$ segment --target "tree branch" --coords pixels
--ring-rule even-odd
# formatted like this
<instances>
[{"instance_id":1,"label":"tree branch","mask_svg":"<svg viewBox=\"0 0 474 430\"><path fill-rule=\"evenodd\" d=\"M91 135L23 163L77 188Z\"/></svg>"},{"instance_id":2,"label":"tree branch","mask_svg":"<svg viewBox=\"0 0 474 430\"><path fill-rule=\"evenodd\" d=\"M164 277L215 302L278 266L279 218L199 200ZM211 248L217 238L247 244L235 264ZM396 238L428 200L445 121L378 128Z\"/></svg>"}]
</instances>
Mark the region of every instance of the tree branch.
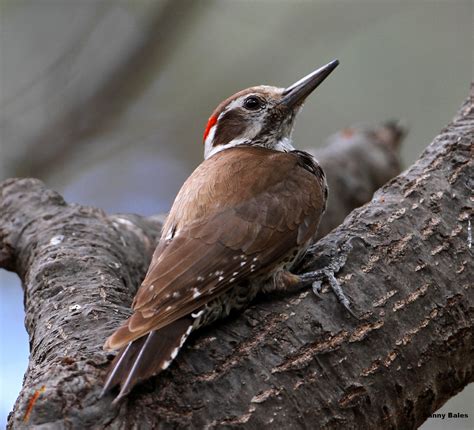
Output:
<instances>
[{"instance_id":1,"label":"tree branch","mask_svg":"<svg viewBox=\"0 0 474 430\"><path fill-rule=\"evenodd\" d=\"M318 149L307 149L307 151L315 155L326 172L329 190L327 209L323 217L317 233L317 239L323 237L343 222L344 218L354 209L361 206L370 200L375 191L401 172L400 147L407 132L399 123L392 121L372 128L366 127L354 127L346 128L330 137L325 147Z\"/></svg>"},{"instance_id":2,"label":"tree branch","mask_svg":"<svg viewBox=\"0 0 474 430\"><path fill-rule=\"evenodd\" d=\"M1 185L0 266L19 273L25 288L26 325L30 336L31 357L23 388L8 421L10 427L47 424L52 428L134 428L236 428L259 428L270 423L277 428L415 428L448 399L474 378L472 267L467 228L472 212L470 199L473 178L472 147L474 124L473 91L452 124L443 130L413 166L376 193L370 203L352 213L342 225L316 244L299 270L319 268L329 263L339 268L336 276L361 318L349 318L325 286L322 301L309 292L294 296L267 296L241 314L196 333L170 369L136 389L125 402L113 407L109 398L97 399L109 358L101 349L104 339L129 312L128 308L146 267L161 226L157 220L128 215L108 216L98 209L66 204L62 198L34 179L8 180Z\"/></svg>"}]
</instances>

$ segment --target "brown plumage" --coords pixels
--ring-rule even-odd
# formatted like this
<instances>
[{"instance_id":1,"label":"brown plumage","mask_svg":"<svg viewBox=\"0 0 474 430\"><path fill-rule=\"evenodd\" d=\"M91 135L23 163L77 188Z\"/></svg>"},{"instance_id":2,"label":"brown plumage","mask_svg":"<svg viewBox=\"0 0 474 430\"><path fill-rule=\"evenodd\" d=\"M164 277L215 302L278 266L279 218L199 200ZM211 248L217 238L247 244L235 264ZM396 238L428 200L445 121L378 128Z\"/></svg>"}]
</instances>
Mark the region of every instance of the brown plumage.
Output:
<instances>
[{"instance_id":1,"label":"brown plumage","mask_svg":"<svg viewBox=\"0 0 474 430\"><path fill-rule=\"evenodd\" d=\"M282 260L288 251L303 245L315 232L324 207L324 186L321 180L302 166L299 155L268 150L256 147L237 147L219 153L202 163L184 184L163 228L162 241L154 255L146 277L136 295L133 305L134 313L130 319L107 340L106 346L111 349L117 349L153 330L157 330L194 311L252 273L270 270ZM240 182L233 181L231 173L240 175ZM167 240L174 230L176 238ZM225 199L215 199L219 195L226 195ZM198 211L189 211L190 207L197 207ZM280 169L274 168L276 162Z\"/></svg>"},{"instance_id":2,"label":"brown plumage","mask_svg":"<svg viewBox=\"0 0 474 430\"><path fill-rule=\"evenodd\" d=\"M285 105L285 90L271 87L254 87L232 97L216 109L212 123L213 140L209 148L220 147L225 150L207 154L207 158L186 181L177 196L163 229L161 238L145 278L134 299L132 316L106 340L105 348L120 350L111 367L104 388L104 392L118 384L122 386L118 398L125 396L136 383L168 367L191 331L229 313L232 308L241 308L262 289L282 288L282 284L297 283L299 278L286 271L292 262L304 253L316 231L326 203L327 190L323 172L313 157L306 153L292 149L283 139L288 139L293 125L293 118L307 94ZM246 102L248 94L263 98L258 117L254 104ZM272 118L276 121L271 139L262 139L262 134ZM245 140L253 133L261 139Z\"/></svg>"}]
</instances>

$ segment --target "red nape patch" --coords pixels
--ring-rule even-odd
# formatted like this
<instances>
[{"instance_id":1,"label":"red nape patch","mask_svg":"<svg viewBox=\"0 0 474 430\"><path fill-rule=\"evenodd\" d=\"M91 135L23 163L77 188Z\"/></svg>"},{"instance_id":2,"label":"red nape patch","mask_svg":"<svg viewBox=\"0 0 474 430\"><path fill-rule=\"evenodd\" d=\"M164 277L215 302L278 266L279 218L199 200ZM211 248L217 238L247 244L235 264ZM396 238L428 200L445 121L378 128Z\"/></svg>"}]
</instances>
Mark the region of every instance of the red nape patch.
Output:
<instances>
[{"instance_id":1,"label":"red nape patch","mask_svg":"<svg viewBox=\"0 0 474 430\"><path fill-rule=\"evenodd\" d=\"M206 126L203 137L203 143L204 143L212 127L216 124L217 120L217 116L214 115L210 117Z\"/></svg>"}]
</instances>

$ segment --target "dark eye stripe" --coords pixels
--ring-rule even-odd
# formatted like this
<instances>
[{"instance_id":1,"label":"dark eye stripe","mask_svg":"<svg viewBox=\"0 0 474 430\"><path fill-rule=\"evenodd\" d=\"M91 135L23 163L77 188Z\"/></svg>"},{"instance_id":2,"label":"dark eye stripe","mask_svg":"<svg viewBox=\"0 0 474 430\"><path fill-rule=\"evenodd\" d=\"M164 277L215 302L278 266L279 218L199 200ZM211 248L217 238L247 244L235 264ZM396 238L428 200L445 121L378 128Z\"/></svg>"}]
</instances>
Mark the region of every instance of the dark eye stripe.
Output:
<instances>
[{"instance_id":1,"label":"dark eye stripe","mask_svg":"<svg viewBox=\"0 0 474 430\"><path fill-rule=\"evenodd\" d=\"M245 132L246 124L243 110L239 108L240 109L235 109L225 112L219 120L217 126L215 133L213 142L213 146L225 145L232 140L239 137Z\"/></svg>"}]
</instances>

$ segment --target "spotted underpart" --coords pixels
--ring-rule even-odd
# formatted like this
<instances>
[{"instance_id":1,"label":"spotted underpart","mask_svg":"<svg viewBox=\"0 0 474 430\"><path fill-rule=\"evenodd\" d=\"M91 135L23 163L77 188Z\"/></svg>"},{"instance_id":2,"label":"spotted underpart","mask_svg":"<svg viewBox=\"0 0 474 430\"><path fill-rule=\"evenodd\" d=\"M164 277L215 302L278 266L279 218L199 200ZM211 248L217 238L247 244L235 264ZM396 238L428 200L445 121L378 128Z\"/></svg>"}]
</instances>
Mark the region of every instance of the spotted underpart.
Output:
<instances>
[{"instance_id":1,"label":"spotted underpart","mask_svg":"<svg viewBox=\"0 0 474 430\"><path fill-rule=\"evenodd\" d=\"M192 331L199 329L229 315L233 311L239 311L245 308L254 300L258 293L275 289L275 284L281 281L279 274L284 273L295 264L303 254L296 249L286 258L280 264L280 270L276 271L269 277L267 273L263 273L251 281L246 281L238 283L231 289L226 292L204 306L197 312L190 314L194 320L180 339L179 344L172 351L168 359L164 360L161 366L162 371L167 369L179 353Z\"/></svg>"},{"instance_id":2,"label":"spotted underpart","mask_svg":"<svg viewBox=\"0 0 474 430\"><path fill-rule=\"evenodd\" d=\"M281 261L277 265L276 269L258 274L252 281L246 281L235 284L232 289L227 290L226 292L207 304L201 309L202 313L200 317L196 319L193 325L193 330L210 324L221 318L228 316L233 311L238 311L247 307L255 298L261 292L267 292L275 289L277 283L281 282L280 274L286 272L298 262L304 255L306 247L303 249L296 248L291 252ZM252 260L256 261L257 257Z\"/></svg>"}]
</instances>

